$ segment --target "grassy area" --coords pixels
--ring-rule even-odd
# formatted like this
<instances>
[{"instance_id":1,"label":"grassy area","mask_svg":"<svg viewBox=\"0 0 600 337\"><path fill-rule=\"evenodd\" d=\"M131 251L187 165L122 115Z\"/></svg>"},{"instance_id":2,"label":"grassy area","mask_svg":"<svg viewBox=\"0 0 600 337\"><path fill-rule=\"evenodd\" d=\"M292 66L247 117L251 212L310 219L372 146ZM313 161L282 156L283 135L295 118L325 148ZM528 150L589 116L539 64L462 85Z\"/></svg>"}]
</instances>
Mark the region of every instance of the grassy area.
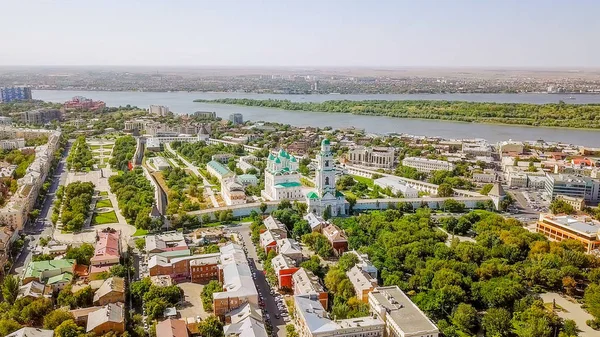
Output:
<instances>
[{"instance_id":1,"label":"grassy area","mask_svg":"<svg viewBox=\"0 0 600 337\"><path fill-rule=\"evenodd\" d=\"M91 150L96 150L101 148L103 146L99 145L91 145L89 146Z\"/></svg>"},{"instance_id":2,"label":"grassy area","mask_svg":"<svg viewBox=\"0 0 600 337\"><path fill-rule=\"evenodd\" d=\"M108 191L102 191L98 194L101 196L108 196Z\"/></svg>"},{"instance_id":3,"label":"grassy area","mask_svg":"<svg viewBox=\"0 0 600 337\"><path fill-rule=\"evenodd\" d=\"M113 207L112 202L108 199L101 199L103 200L99 200L96 205L96 208L110 207L111 208Z\"/></svg>"},{"instance_id":4,"label":"grassy area","mask_svg":"<svg viewBox=\"0 0 600 337\"><path fill-rule=\"evenodd\" d=\"M144 236L148 234L148 230L142 229L137 229L133 234L132 236Z\"/></svg>"},{"instance_id":5,"label":"grassy area","mask_svg":"<svg viewBox=\"0 0 600 337\"><path fill-rule=\"evenodd\" d=\"M92 224L97 225L112 223L117 223L118 221L115 211L109 211L111 212L99 213L95 213L92 220Z\"/></svg>"},{"instance_id":6,"label":"grassy area","mask_svg":"<svg viewBox=\"0 0 600 337\"><path fill-rule=\"evenodd\" d=\"M106 168L107 166L107 164L98 164L97 167L100 168Z\"/></svg>"},{"instance_id":7,"label":"grassy area","mask_svg":"<svg viewBox=\"0 0 600 337\"><path fill-rule=\"evenodd\" d=\"M353 175L354 180L358 181L356 182L361 182L365 184L370 188L373 188L374 184L374 183L373 179L363 177L359 176Z\"/></svg>"}]
</instances>

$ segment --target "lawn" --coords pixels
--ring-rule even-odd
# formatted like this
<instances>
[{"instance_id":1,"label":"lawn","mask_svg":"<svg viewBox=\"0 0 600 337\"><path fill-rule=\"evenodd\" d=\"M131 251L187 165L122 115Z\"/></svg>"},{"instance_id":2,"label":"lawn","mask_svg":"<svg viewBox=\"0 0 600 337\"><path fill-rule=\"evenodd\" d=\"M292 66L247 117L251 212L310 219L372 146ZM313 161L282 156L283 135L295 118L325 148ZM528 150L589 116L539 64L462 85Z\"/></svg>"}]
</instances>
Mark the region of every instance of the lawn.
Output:
<instances>
[{"instance_id":1,"label":"lawn","mask_svg":"<svg viewBox=\"0 0 600 337\"><path fill-rule=\"evenodd\" d=\"M103 200L99 200L96 204L96 208L100 208L107 207L111 208L113 207L112 202L108 199L101 199Z\"/></svg>"},{"instance_id":2,"label":"lawn","mask_svg":"<svg viewBox=\"0 0 600 337\"><path fill-rule=\"evenodd\" d=\"M363 177L359 176L353 175L353 177L357 182L361 182L365 184L370 188L373 188L374 184L374 183L373 179Z\"/></svg>"},{"instance_id":3,"label":"lawn","mask_svg":"<svg viewBox=\"0 0 600 337\"><path fill-rule=\"evenodd\" d=\"M96 150L101 148L103 146L99 145L90 145L90 149L92 150Z\"/></svg>"},{"instance_id":4,"label":"lawn","mask_svg":"<svg viewBox=\"0 0 600 337\"><path fill-rule=\"evenodd\" d=\"M108 196L108 191L102 191L98 194L101 196Z\"/></svg>"},{"instance_id":5,"label":"lawn","mask_svg":"<svg viewBox=\"0 0 600 337\"><path fill-rule=\"evenodd\" d=\"M99 213L95 213L93 217L92 222L94 225L98 225L112 223L118 223L118 220L115 211L109 211L111 212Z\"/></svg>"},{"instance_id":6,"label":"lawn","mask_svg":"<svg viewBox=\"0 0 600 337\"><path fill-rule=\"evenodd\" d=\"M148 234L148 230L142 229L137 229L132 236L134 237L139 236L144 236Z\"/></svg>"}]
</instances>

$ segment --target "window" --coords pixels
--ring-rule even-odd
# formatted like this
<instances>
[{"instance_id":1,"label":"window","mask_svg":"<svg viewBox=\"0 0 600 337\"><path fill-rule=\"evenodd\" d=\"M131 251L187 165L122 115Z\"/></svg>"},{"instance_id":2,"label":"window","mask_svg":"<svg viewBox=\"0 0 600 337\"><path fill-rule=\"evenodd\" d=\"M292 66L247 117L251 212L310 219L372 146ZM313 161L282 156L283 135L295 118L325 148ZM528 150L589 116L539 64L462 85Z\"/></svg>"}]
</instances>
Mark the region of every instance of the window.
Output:
<instances>
[{"instance_id":1,"label":"window","mask_svg":"<svg viewBox=\"0 0 600 337\"><path fill-rule=\"evenodd\" d=\"M325 177L325 185L328 186L329 184L329 177Z\"/></svg>"},{"instance_id":2,"label":"window","mask_svg":"<svg viewBox=\"0 0 600 337\"><path fill-rule=\"evenodd\" d=\"M325 167L328 167L329 166L329 162L327 159L324 164Z\"/></svg>"}]
</instances>

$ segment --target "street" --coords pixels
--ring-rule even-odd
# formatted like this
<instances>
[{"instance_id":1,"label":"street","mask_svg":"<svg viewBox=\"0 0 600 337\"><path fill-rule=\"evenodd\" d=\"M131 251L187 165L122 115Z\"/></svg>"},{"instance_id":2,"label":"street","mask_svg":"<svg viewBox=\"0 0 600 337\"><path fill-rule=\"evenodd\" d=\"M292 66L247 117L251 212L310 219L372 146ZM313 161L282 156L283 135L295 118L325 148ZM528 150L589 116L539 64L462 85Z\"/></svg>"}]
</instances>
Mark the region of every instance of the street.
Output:
<instances>
[{"instance_id":1,"label":"street","mask_svg":"<svg viewBox=\"0 0 600 337\"><path fill-rule=\"evenodd\" d=\"M264 310L267 315L263 315L265 319L271 322L273 334L282 337L286 337L286 331L285 327L286 323L280 316L282 312L279 309L273 295L271 295L271 289L268 284L261 265L257 256L255 248L251 240L251 234L248 222L241 225L241 226L232 228L232 230L236 231L242 239L244 244L247 249L247 256L250 261L250 267L253 272L256 271L255 284L259 293L262 297L265 304ZM279 318L276 318L276 314Z\"/></svg>"},{"instance_id":2,"label":"street","mask_svg":"<svg viewBox=\"0 0 600 337\"><path fill-rule=\"evenodd\" d=\"M55 194L58 187L65 184L67 175L65 168L66 162L66 158L71 147L72 141L69 141L66 145L63 155L57 166L52 179L51 185L41 207L38 219L32 224L30 223L25 226L24 231L26 238L24 246L21 253L15 261L11 269L11 273L22 274L23 270L27 265L33 256L33 250L37 246L40 237L53 236L53 227L51 221L51 211L53 203L55 199Z\"/></svg>"}]
</instances>

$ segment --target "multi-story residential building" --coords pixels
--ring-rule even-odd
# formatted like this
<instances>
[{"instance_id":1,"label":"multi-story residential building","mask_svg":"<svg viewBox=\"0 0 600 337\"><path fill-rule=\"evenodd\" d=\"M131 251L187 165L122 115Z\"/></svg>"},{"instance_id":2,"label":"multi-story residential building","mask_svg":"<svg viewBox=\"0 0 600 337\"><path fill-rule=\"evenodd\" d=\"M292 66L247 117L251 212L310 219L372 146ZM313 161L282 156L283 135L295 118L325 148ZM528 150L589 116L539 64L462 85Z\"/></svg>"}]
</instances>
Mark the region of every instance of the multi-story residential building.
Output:
<instances>
[{"instance_id":1,"label":"multi-story residential building","mask_svg":"<svg viewBox=\"0 0 600 337\"><path fill-rule=\"evenodd\" d=\"M240 113L229 114L229 120L234 126L243 124L243 115Z\"/></svg>"},{"instance_id":2,"label":"multi-story residential building","mask_svg":"<svg viewBox=\"0 0 600 337\"><path fill-rule=\"evenodd\" d=\"M368 302L368 295L374 288L378 286L377 279L373 278L359 267L355 265L351 269L347 271L346 275L347 275L354 288L356 294L356 298L364 302Z\"/></svg>"},{"instance_id":3,"label":"multi-story residential building","mask_svg":"<svg viewBox=\"0 0 600 337\"><path fill-rule=\"evenodd\" d=\"M600 180L593 179L589 177L563 174L546 174L546 181L545 190L548 196L554 199L559 195L568 196L578 198L583 198L586 203L597 204L600 200Z\"/></svg>"},{"instance_id":4,"label":"multi-story residential building","mask_svg":"<svg viewBox=\"0 0 600 337\"><path fill-rule=\"evenodd\" d=\"M560 241L567 239L572 239L581 242L585 248L587 253L597 252L600 247L600 221L593 220L590 216L559 215L545 214L541 214L536 225L536 231L543 234L551 240Z\"/></svg>"},{"instance_id":5,"label":"multi-story residential building","mask_svg":"<svg viewBox=\"0 0 600 337\"><path fill-rule=\"evenodd\" d=\"M246 203L246 199L247 199L244 186L237 182L236 177L232 176L233 177L227 177L221 180L221 194L227 206L242 204Z\"/></svg>"},{"instance_id":6,"label":"multi-story residential building","mask_svg":"<svg viewBox=\"0 0 600 337\"><path fill-rule=\"evenodd\" d=\"M0 125L12 125L12 117L4 116L0 116Z\"/></svg>"},{"instance_id":7,"label":"multi-story residential building","mask_svg":"<svg viewBox=\"0 0 600 337\"><path fill-rule=\"evenodd\" d=\"M349 151L346 157L347 161L351 164L385 169L390 169L394 167L394 147L371 147L359 146Z\"/></svg>"},{"instance_id":8,"label":"multi-story residential building","mask_svg":"<svg viewBox=\"0 0 600 337\"><path fill-rule=\"evenodd\" d=\"M318 299L315 295L298 295L294 297L294 303L296 322L299 337L331 337L335 336L350 337L383 337L385 324L381 319L369 316L349 319L335 320L331 319L329 315Z\"/></svg>"},{"instance_id":9,"label":"multi-story residential building","mask_svg":"<svg viewBox=\"0 0 600 337\"><path fill-rule=\"evenodd\" d=\"M452 171L455 165L447 161L430 159L418 157L407 157L403 159L402 164L404 166L415 168L417 171L422 172L428 173L434 171L441 170Z\"/></svg>"},{"instance_id":10,"label":"multi-story residential building","mask_svg":"<svg viewBox=\"0 0 600 337\"><path fill-rule=\"evenodd\" d=\"M262 192L262 196L268 200L281 200L285 199L292 200L298 200L303 198L302 187L300 180L300 175L298 172L298 163L296 158L282 149L277 155L270 154L268 158L266 168L264 173L265 177L265 188Z\"/></svg>"},{"instance_id":11,"label":"multi-story residential building","mask_svg":"<svg viewBox=\"0 0 600 337\"><path fill-rule=\"evenodd\" d=\"M409 186L405 181L397 177L385 176L374 180L374 183L384 189L388 187L391 189L392 193L397 194L395 195L401 194L405 198L419 198L418 190L414 189L415 188Z\"/></svg>"},{"instance_id":12,"label":"multi-story residential building","mask_svg":"<svg viewBox=\"0 0 600 337\"><path fill-rule=\"evenodd\" d=\"M165 106L157 105L150 105L149 108L149 113L152 115L163 116L167 116L169 113L169 108Z\"/></svg>"},{"instance_id":13,"label":"multi-story residential building","mask_svg":"<svg viewBox=\"0 0 600 337\"><path fill-rule=\"evenodd\" d=\"M0 149L5 150L19 149L25 147L25 139L21 138L20 139L0 140Z\"/></svg>"},{"instance_id":14,"label":"multi-story residential building","mask_svg":"<svg viewBox=\"0 0 600 337\"><path fill-rule=\"evenodd\" d=\"M481 156L488 157L492 156L492 149L491 145L484 141L478 142L466 142L462 143L462 152L469 155L476 156Z\"/></svg>"},{"instance_id":15,"label":"multi-story residential building","mask_svg":"<svg viewBox=\"0 0 600 337\"><path fill-rule=\"evenodd\" d=\"M243 156L239 158L238 163L237 161L236 166L245 172L251 169L255 169L258 173L259 170L253 165L258 159L256 156L252 155L246 155L248 156Z\"/></svg>"},{"instance_id":16,"label":"multi-story residential building","mask_svg":"<svg viewBox=\"0 0 600 337\"><path fill-rule=\"evenodd\" d=\"M193 116L198 118L205 119L215 119L216 117L216 112L201 111L197 111L193 113Z\"/></svg>"},{"instance_id":17,"label":"multi-story residential building","mask_svg":"<svg viewBox=\"0 0 600 337\"><path fill-rule=\"evenodd\" d=\"M270 216L264 219L263 222L266 228L266 230L270 231L275 234L281 238L286 238L287 236L287 229L285 225L271 215Z\"/></svg>"},{"instance_id":18,"label":"multi-story residential building","mask_svg":"<svg viewBox=\"0 0 600 337\"><path fill-rule=\"evenodd\" d=\"M209 174L216 177L219 181L221 181L225 178L235 176L233 175L235 174L222 164L216 161L212 160L206 164L206 168Z\"/></svg>"},{"instance_id":19,"label":"multi-story residential building","mask_svg":"<svg viewBox=\"0 0 600 337\"><path fill-rule=\"evenodd\" d=\"M528 177L526 173L518 171L512 171L507 174L508 187L527 187Z\"/></svg>"},{"instance_id":20,"label":"multi-story residential building","mask_svg":"<svg viewBox=\"0 0 600 337\"><path fill-rule=\"evenodd\" d=\"M25 87L22 86L18 87L4 87L0 88L0 102L4 103L8 103L16 101L28 100L32 100L32 93L30 87Z\"/></svg>"},{"instance_id":21,"label":"multi-story residential building","mask_svg":"<svg viewBox=\"0 0 600 337\"><path fill-rule=\"evenodd\" d=\"M264 250L265 254L268 254L271 250L275 250L277 245L277 241L281 238L276 234L268 230L267 230L260 234L259 240L260 246Z\"/></svg>"},{"instance_id":22,"label":"multi-story residential building","mask_svg":"<svg viewBox=\"0 0 600 337\"><path fill-rule=\"evenodd\" d=\"M496 181L497 177L495 173L473 173L472 178L473 181L479 183L492 183Z\"/></svg>"},{"instance_id":23,"label":"multi-story residential building","mask_svg":"<svg viewBox=\"0 0 600 337\"><path fill-rule=\"evenodd\" d=\"M510 141L505 141L498 143L498 148L500 156L511 154L515 155L522 154L524 151L524 146L523 142L508 140Z\"/></svg>"},{"instance_id":24,"label":"multi-story residential building","mask_svg":"<svg viewBox=\"0 0 600 337\"><path fill-rule=\"evenodd\" d=\"M221 263L219 266L219 280L223 285L223 292L213 293L213 306L214 314L221 317L232 310L236 309L247 303L258 306L258 293L251 275L251 271L245 254L242 248L235 244L229 244L220 248L221 256Z\"/></svg>"},{"instance_id":25,"label":"multi-story residential building","mask_svg":"<svg viewBox=\"0 0 600 337\"><path fill-rule=\"evenodd\" d=\"M94 305L103 306L107 304L112 303L125 302L125 280L120 277L110 277L104 281L94 294L93 303Z\"/></svg>"},{"instance_id":26,"label":"multi-story residential building","mask_svg":"<svg viewBox=\"0 0 600 337\"><path fill-rule=\"evenodd\" d=\"M332 246L334 254L338 256L348 250L348 240L346 236L342 230L334 224L330 224L330 225L322 229L322 233L328 240Z\"/></svg>"},{"instance_id":27,"label":"multi-story residential building","mask_svg":"<svg viewBox=\"0 0 600 337\"><path fill-rule=\"evenodd\" d=\"M292 276L292 287L294 295L315 295L318 300L324 308L328 308L328 294L327 292L321 283L318 277L314 275L311 271L309 271L304 268L299 268Z\"/></svg>"},{"instance_id":28,"label":"multi-story residential building","mask_svg":"<svg viewBox=\"0 0 600 337\"><path fill-rule=\"evenodd\" d=\"M268 335L263 322L261 310L253 305L248 303L247 303L232 311L226 315L225 320L226 324L223 328L224 336L227 337L267 337Z\"/></svg>"},{"instance_id":29,"label":"multi-story residential building","mask_svg":"<svg viewBox=\"0 0 600 337\"><path fill-rule=\"evenodd\" d=\"M561 200L570 205L577 211L581 211L586 207L585 200L582 198L573 197L561 195L557 195L556 198L557 200Z\"/></svg>"},{"instance_id":30,"label":"multi-story residential building","mask_svg":"<svg viewBox=\"0 0 600 337\"><path fill-rule=\"evenodd\" d=\"M152 256L148 262L148 268L150 276L158 276L167 275L176 280L190 280L195 283L201 283L213 279L218 279L219 273L218 267L221 255L220 253L205 254L169 258L164 256L156 255Z\"/></svg>"},{"instance_id":31,"label":"multi-story residential building","mask_svg":"<svg viewBox=\"0 0 600 337\"><path fill-rule=\"evenodd\" d=\"M228 153L218 153L220 154L216 154L211 157L211 160L216 161L222 164L228 164L229 160L236 157L235 156L235 155Z\"/></svg>"},{"instance_id":32,"label":"multi-story residential building","mask_svg":"<svg viewBox=\"0 0 600 337\"><path fill-rule=\"evenodd\" d=\"M276 249L277 253L288 257L295 261L298 265L303 261L303 257L302 250L299 244L296 240L289 238L285 238L277 240Z\"/></svg>"},{"instance_id":33,"label":"multi-story residential building","mask_svg":"<svg viewBox=\"0 0 600 337\"><path fill-rule=\"evenodd\" d=\"M311 228L312 232L321 232L323 227L327 226L328 222L326 221L321 217L311 212L309 212L302 218L305 220L309 223L309 225Z\"/></svg>"},{"instance_id":34,"label":"multi-story residential building","mask_svg":"<svg viewBox=\"0 0 600 337\"><path fill-rule=\"evenodd\" d=\"M440 334L439 330L431 320L400 290L398 286L389 286L387 287L378 287L369 293L368 300L371 310L380 319L385 323L385 337L438 337Z\"/></svg>"},{"instance_id":35,"label":"multi-story residential building","mask_svg":"<svg viewBox=\"0 0 600 337\"><path fill-rule=\"evenodd\" d=\"M36 109L34 110L26 111L19 113L20 117L22 123L38 125L49 123L53 121L60 120L61 118L61 111L54 109Z\"/></svg>"},{"instance_id":36,"label":"multi-story residential building","mask_svg":"<svg viewBox=\"0 0 600 337\"><path fill-rule=\"evenodd\" d=\"M367 254L362 254L356 251L357 250L353 250L345 253L346 254L352 254L358 257L358 261L356 264L356 266L366 273L372 278L377 279L378 275L378 271L376 267L371 263Z\"/></svg>"},{"instance_id":37,"label":"multi-story residential building","mask_svg":"<svg viewBox=\"0 0 600 337\"><path fill-rule=\"evenodd\" d=\"M146 253L150 256L158 254L176 251L181 251L183 256L190 255L188 246L184 237L182 233L174 231L151 235L147 235L145 239L145 249Z\"/></svg>"},{"instance_id":38,"label":"multi-story residential building","mask_svg":"<svg viewBox=\"0 0 600 337\"><path fill-rule=\"evenodd\" d=\"M299 270L294 260L284 255L280 254L271 260L271 262L276 276L277 276L279 288L283 288L292 289L292 275Z\"/></svg>"},{"instance_id":39,"label":"multi-story residential building","mask_svg":"<svg viewBox=\"0 0 600 337\"><path fill-rule=\"evenodd\" d=\"M72 98L72 100L65 102L63 106L65 110L83 110L96 111L103 110L107 105L102 101L95 101L82 96L77 96Z\"/></svg>"}]
</instances>

